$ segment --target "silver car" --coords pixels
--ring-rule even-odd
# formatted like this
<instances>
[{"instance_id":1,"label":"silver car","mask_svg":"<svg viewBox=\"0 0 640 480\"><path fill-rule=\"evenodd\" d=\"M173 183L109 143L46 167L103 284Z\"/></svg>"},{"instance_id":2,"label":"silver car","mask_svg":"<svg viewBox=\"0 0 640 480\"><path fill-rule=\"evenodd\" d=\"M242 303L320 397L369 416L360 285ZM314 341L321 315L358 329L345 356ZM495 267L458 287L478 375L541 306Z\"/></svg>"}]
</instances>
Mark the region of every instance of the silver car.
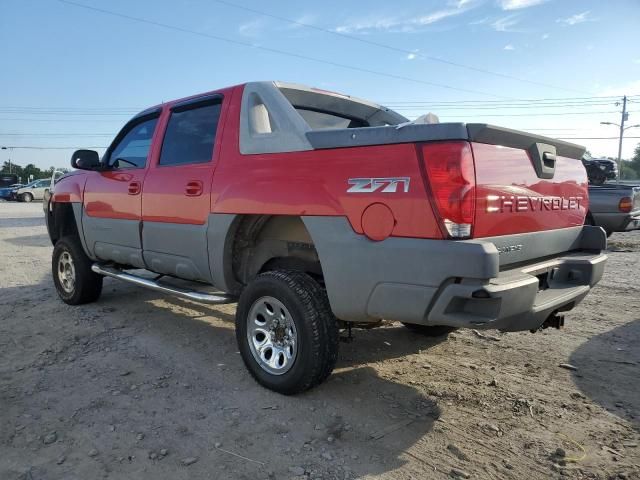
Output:
<instances>
[{"instance_id":1,"label":"silver car","mask_svg":"<svg viewBox=\"0 0 640 480\"><path fill-rule=\"evenodd\" d=\"M17 200L25 202L30 202L34 200L43 200L45 194L51 187L51 178L36 180L17 190L14 194Z\"/></svg>"}]
</instances>

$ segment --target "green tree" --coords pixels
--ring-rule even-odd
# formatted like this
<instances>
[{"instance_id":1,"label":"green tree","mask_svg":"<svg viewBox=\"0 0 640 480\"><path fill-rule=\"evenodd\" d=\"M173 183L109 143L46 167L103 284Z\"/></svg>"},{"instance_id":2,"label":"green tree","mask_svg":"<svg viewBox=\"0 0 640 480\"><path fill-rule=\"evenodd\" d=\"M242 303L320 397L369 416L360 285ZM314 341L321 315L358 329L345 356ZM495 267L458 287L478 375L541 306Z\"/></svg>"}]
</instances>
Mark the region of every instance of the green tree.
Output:
<instances>
[{"instance_id":1,"label":"green tree","mask_svg":"<svg viewBox=\"0 0 640 480\"><path fill-rule=\"evenodd\" d=\"M627 166L632 169L635 173L635 177L633 178L640 178L640 144L638 144L635 149L634 152L632 159L628 162Z\"/></svg>"}]
</instances>

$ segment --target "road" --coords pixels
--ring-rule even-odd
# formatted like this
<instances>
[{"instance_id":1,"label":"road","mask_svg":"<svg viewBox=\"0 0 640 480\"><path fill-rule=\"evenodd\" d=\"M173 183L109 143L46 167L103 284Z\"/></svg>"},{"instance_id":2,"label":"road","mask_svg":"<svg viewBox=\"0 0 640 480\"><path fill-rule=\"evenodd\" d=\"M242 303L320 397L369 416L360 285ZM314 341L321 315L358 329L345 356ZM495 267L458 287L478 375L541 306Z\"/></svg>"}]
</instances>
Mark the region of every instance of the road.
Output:
<instances>
[{"instance_id":1,"label":"road","mask_svg":"<svg viewBox=\"0 0 640 480\"><path fill-rule=\"evenodd\" d=\"M259 387L246 372L236 348L233 330L234 306L201 305L107 279L99 302L72 308L58 300L50 277L50 245L39 204L0 203L0 478L5 479L275 479L439 479L453 476L483 479L579 479L640 478L640 233L613 234L606 276L581 305L567 315L565 330L515 333L457 331L447 338L425 339L392 322L376 330L356 331L354 343L342 343L337 369L327 383L301 396L284 397ZM576 370L563 369L560 364L571 364Z\"/></svg>"}]
</instances>

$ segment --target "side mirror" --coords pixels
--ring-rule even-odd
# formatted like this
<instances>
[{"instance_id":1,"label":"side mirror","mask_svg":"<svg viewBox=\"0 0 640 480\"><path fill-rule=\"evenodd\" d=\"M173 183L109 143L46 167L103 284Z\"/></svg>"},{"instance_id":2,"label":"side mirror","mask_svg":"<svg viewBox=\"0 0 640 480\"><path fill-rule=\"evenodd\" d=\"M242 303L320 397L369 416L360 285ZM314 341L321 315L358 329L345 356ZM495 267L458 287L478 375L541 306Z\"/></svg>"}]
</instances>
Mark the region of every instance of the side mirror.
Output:
<instances>
[{"instance_id":1,"label":"side mirror","mask_svg":"<svg viewBox=\"0 0 640 480\"><path fill-rule=\"evenodd\" d=\"M78 150L72 155L71 162L71 166L74 168L84 170L95 170L100 169L101 165L99 156L97 152L92 150Z\"/></svg>"}]
</instances>

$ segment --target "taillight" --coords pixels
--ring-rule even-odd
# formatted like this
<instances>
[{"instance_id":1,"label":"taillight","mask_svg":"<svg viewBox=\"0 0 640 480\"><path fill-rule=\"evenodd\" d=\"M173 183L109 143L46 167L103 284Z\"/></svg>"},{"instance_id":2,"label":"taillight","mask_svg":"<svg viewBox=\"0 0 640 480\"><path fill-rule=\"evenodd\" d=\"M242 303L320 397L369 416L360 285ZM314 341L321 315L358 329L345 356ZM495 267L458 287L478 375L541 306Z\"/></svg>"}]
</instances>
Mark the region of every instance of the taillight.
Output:
<instances>
[{"instance_id":1,"label":"taillight","mask_svg":"<svg viewBox=\"0 0 640 480\"><path fill-rule=\"evenodd\" d=\"M449 236L453 238L471 238L475 212L476 193L475 170L471 148L468 142L443 142L441 143L427 143L422 146L422 155L427 175L437 212Z\"/></svg>"},{"instance_id":2,"label":"taillight","mask_svg":"<svg viewBox=\"0 0 640 480\"><path fill-rule=\"evenodd\" d=\"M621 212L627 213L631 211L633 207L633 202L631 198L629 197L623 197L620 201L618 207Z\"/></svg>"}]
</instances>

